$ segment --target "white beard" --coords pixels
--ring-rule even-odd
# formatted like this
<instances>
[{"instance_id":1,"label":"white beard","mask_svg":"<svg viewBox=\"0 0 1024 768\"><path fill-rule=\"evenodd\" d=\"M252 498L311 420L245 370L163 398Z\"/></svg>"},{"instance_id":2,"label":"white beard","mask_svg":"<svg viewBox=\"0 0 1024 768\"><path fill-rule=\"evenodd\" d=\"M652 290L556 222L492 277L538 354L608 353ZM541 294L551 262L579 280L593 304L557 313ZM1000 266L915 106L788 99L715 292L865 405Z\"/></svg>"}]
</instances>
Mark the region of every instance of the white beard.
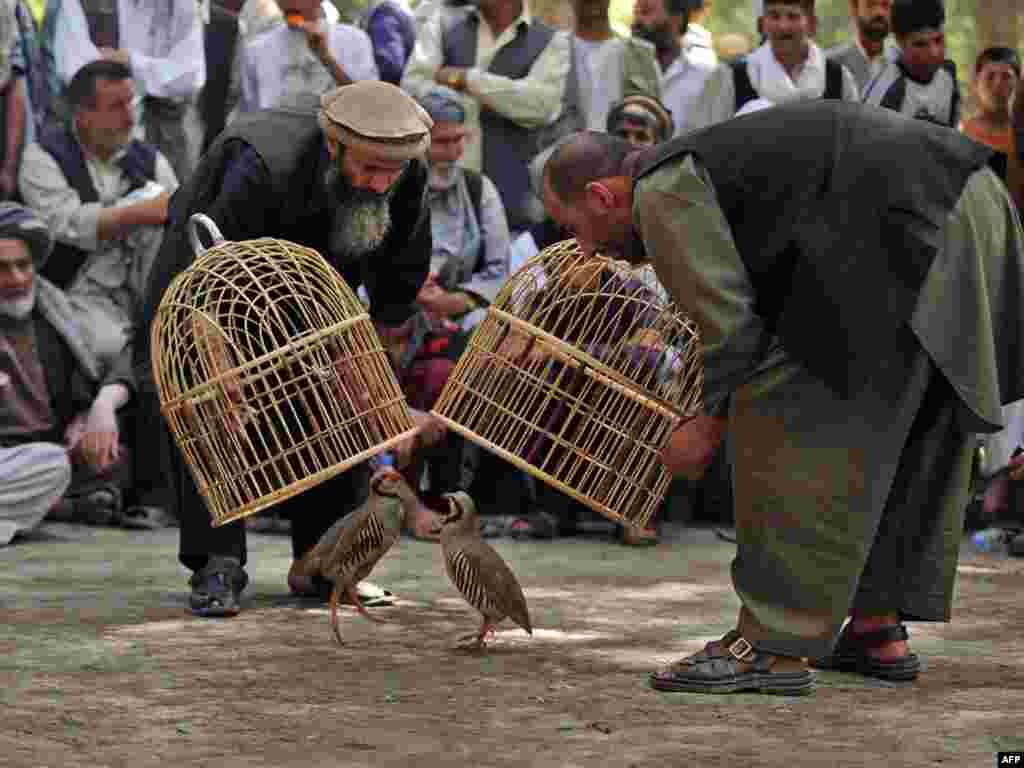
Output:
<instances>
[{"instance_id":1,"label":"white beard","mask_svg":"<svg viewBox=\"0 0 1024 768\"><path fill-rule=\"evenodd\" d=\"M392 223L390 205L397 183L385 194L372 196L357 192L351 192L351 187L342 181L340 186L348 188L349 194L345 194L344 189L339 195L342 199L335 209L330 240L331 254L346 261L354 260L379 247L391 229ZM332 170L328 172L328 186L338 181L339 172Z\"/></svg>"},{"instance_id":2,"label":"white beard","mask_svg":"<svg viewBox=\"0 0 1024 768\"><path fill-rule=\"evenodd\" d=\"M0 315L15 319L22 319L26 317L33 311L36 297L35 285L33 284L26 296L15 300L0 300Z\"/></svg>"}]
</instances>

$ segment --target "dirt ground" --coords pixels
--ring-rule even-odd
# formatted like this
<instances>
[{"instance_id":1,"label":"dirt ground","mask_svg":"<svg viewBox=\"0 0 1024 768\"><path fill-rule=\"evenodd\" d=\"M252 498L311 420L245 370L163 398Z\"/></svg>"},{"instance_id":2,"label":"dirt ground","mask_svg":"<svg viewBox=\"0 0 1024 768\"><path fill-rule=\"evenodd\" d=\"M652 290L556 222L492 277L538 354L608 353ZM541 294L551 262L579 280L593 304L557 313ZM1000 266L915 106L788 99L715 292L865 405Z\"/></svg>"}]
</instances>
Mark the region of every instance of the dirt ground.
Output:
<instances>
[{"instance_id":1,"label":"dirt ground","mask_svg":"<svg viewBox=\"0 0 1024 768\"><path fill-rule=\"evenodd\" d=\"M404 539L380 564L370 579L398 595L397 605L373 610L387 622L374 625L345 608L341 621L346 647L332 645L324 606L287 598L283 580L291 556L286 536L250 535L250 587L242 615L230 620L196 620L186 612L186 572L175 563L177 530L141 533L50 524L32 538L0 551L0 766L25 766L446 766L992 766L995 750L1024 748L1024 646L1021 593L1024 560L969 553L961 560L958 604L952 625L911 624L913 648L926 658L927 668L915 685L892 685L838 673L818 672L818 690L810 697L784 698L746 694L727 697L657 693L647 686L646 675L660 663L692 651L732 627L738 604L727 577L733 546L706 529L677 529L656 549L634 550L594 537L541 544L495 543L524 585L536 630L532 638L509 624L485 654L453 651L453 639L477 627L477 618L447 582L438 546Z\"/></svg>"}]
</instances>

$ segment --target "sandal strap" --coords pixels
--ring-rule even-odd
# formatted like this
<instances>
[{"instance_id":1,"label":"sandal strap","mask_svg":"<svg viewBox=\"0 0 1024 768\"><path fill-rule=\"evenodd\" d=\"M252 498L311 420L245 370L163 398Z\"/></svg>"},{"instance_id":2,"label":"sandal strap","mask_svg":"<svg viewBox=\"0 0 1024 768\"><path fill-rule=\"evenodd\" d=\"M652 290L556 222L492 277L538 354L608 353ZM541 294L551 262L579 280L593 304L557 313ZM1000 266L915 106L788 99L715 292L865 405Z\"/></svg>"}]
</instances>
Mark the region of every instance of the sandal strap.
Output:
<instances>
[{"instance_id":1,"label":"sandal strap","mask_svg":"<svg viewBox=\"0 0 1024 768\"><path fill-rule=\"evenodd\" d=\"M906 628L902 623L886 626L864 633L854 632L851 624L844 633L846 646L858 648L872 648L892 642L899 642L908 640L909 634Z\"/></svg>"}]
</instances>

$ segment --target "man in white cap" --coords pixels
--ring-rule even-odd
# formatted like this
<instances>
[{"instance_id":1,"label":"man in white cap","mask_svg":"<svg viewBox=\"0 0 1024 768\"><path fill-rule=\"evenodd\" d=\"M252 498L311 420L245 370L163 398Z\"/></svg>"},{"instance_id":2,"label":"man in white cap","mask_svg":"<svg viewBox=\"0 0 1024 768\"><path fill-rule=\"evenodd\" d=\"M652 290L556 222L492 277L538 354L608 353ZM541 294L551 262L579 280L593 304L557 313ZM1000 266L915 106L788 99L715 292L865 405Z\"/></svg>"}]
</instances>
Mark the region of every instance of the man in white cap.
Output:
<instances>
[{"instance_id":1,"label":"man in white cap","mask_svg":"<svg viewBox=\"0 0 1024 768\"><path fill-rule=\"evenodd\" d=\"M431 252L431 230L427 192L428 169L423 158L430 142L431 118L411 97L390 83L363 80L325 93L319 110L267 110L242 116L225 131L202 158L194 175L173 198L164 246L154 266L138 335L148 342L150 326L167 285L195 258L186 233L190 215L199 212L209 215L229 242L268 236L287 240L315 249L329 261L353 289L364 286L370 300L370 314L386 342L403 332L414 312L414 301L428 274ZM247 581L245 535L241 521L213 528L206 508L176 449L168 451L181 530L179 560L193 571L191 601L193 612L202 616L231 616L239 611L239 596ZM298 560L331 524L361 503L367 487L366 469L359 466L279 505L278 511L292 518L293 557ZM142 386L154 428L160 428L155 390L150 381ZM141 342L136 358L137 370L148 378L151 351ZM307 593L315 587L289 574L289 586L295 593Z\"/></svg>"}]
</instances>

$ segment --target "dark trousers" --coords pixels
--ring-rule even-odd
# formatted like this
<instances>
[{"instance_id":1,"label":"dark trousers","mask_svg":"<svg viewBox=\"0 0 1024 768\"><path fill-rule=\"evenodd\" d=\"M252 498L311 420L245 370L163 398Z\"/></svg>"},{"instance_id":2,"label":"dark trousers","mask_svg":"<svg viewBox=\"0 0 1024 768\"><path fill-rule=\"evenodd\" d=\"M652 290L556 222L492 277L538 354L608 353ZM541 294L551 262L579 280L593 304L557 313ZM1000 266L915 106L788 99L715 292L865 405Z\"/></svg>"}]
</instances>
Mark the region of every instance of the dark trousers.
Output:
<instances>
[{"instance_id":1,"label":"dark trousers","mask_svg":"<svg viewBox=\"0 0 1024 768\"><path fill-rule=\"evenodd\" d=\"M246 533L243 519L214 528L207 507L181 454L175 447L166 426L161 423L159 437L172 446L167 459L174 501L173 510L179 522L179 561L193 571L203 568L211 556L236 557L244 566L247 560ZM274 506L274 511L290 519L293 557L297 558L310 549L333 523L359 506L367 498L369 469L363 463ZM159 410L159 405L155 393L143 388L139 396L146 398L139 407Z\"/></svg>"}]
</instances>

